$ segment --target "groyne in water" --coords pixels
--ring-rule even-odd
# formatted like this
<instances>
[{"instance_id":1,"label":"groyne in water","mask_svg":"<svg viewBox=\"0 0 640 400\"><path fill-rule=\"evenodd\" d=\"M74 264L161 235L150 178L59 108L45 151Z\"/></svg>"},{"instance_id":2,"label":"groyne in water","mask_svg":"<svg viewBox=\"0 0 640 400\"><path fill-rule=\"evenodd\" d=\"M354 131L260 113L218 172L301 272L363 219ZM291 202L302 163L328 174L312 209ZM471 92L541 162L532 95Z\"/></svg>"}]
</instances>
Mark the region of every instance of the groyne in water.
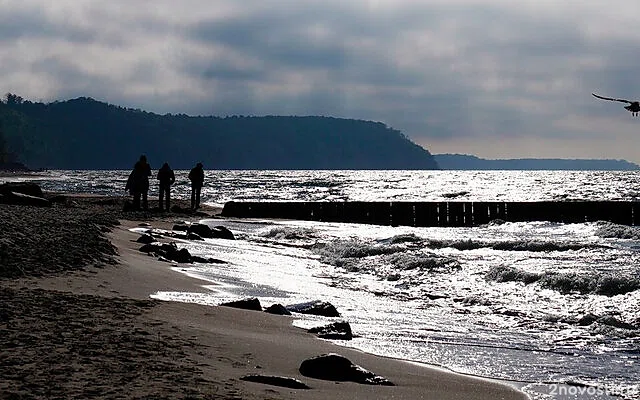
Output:
<instances>
[{"instance_id":1,"label":"groyne in water","mask_svg":"<svg viewBox=\"0 0 640 400\"><path fill-rule=\"evenodd\" d=\"M618 201L585 201L565 202L551 201L529 202L362 202L358 201L340 202L242 202L230 201L225 204L221 215L225 217L289 219L328 222L340 222L400 226L431 227L457 227L482 225L494 220L502 220L512 222L545 221L567 223L578 223L594 221L607 221L624 225L640 225L640 202Z\"/></svg>"}]
</instances>

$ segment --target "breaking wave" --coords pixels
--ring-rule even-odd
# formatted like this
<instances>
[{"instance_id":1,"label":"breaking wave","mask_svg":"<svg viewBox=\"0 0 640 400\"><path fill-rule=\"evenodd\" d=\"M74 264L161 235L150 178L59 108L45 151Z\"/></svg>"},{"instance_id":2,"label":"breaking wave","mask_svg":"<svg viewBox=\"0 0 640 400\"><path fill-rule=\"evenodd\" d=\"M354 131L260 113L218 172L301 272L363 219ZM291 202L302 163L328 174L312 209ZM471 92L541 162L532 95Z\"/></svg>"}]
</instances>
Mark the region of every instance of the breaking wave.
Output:
<instances>
[{"instance_id":1,"label":"breaking wave","mask_svg":"<svg viewBox=\"0 0 640 400\"><path fill-rule=\"evenodd\" d=\"M261 237L280 240L304 240L313 239L317 238L317 233L314 229L308 228L295 227L277 226L279 227L274 227L260 234Z\"/></svg>"},{"instance_id":2,"label":"breaking wave","mask_svg":"<svg viewBox=\"0 0 640 400\"><path fill-rule=\"evenodd\" d=\"M539 283L542 287L558 291L564 294L570 293L593 294L608 296L613 296L628 293L640 289L640 280L638 276L633 276L628 274L622 275L602 274L569 273L549 272L535 273L508 266L499 266L491 268L484 277L488 280L499 282L520 282L527 284Z\"/></svg>"},{"instance_id":3,"label":"breaking wave","mask_svg":"<svg viewBox=\"0 0 640 400\"><path fill-rule=\"evenodd\" d=\"M455 259L425 252L419 249L409 249L397 244L365 243L355 240L338 240L327 244L315 246L314 251L321 256L320 262L342 268L350 272L366 272L384 279L397 281L407 277L402 272L411 271L418 274L425 272L446 272L460 269L460 263Z\"/></svg>"},{"instance_id":4,"label":"breaking wave","mask_svg":"<svg viewBox=\"0 0 640 400\"><path fill-rule=\"evenodd\" d=\"M595 232L595 235L605 238L630 239L636 240L640 240L640 229L632 226L620 225L610 222L603 221L599 221L597 224L597 228Z\"/></svg>"},{"instance_id":5,"label":"breaking wave","mask_svg":"<svg viewBox=\"0 0 640 400\"><path fill-rule=\"evenodd\" d=\"M413 243L423 243L424 239L420 237L413 233L409 233L407 234L403 234L397 235L387 239L383 239L378 242L382 243L390 244Z\"/></svg>"},{"instance_id":6,"label":"breaking wave","mask_svg":"<svg viewBox=\"0 0 640 400\"><path fill-rule=\"evenodd\" d=\"M439 271L444 272L461 269L460 263L453 258L440 256L433 254L427 254L420 252L405 252L391 255L382 259L383 262L390 264L394 269L407 271L409 270L432 271Z\"/></svg>"},{"instance_id":7,"label":"breaking wave","mask_svg":"<svg viewBox=\"0 0 640 400\"><path fill-rule=\"evenodd\" d=\"M320 244L314 247L315 252L328 260L343 258L360 258L379 255L396 253L406 251L405 247L398 245L389 245L382 243L376 243L370 244L355 240L337 240L324 244Z\"/></svg>"}]
</instances>

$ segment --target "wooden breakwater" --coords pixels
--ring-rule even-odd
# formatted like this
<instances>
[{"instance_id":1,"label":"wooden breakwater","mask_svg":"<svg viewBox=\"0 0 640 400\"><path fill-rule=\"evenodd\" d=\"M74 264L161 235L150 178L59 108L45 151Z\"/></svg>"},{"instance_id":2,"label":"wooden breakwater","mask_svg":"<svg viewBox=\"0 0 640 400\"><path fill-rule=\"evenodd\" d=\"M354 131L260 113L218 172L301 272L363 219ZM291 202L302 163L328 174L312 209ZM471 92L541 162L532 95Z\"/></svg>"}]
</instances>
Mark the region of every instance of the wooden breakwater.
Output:
<instances>
[{"instance_id":1,"label":"wooden breakwater","mask_svg":"<svg viewBox=\"0 0 640 400\"><path fill-rule=\"evenodd\" d=\"M640 202L622 201L581 201L569 202L551 201L529 202L362 202L358 201L340 202L238 202L233 201L225 203L221 216L240 218L264 218L356 223L398 226L433 227L457 227L482 225L494 220L502 220L512 222L545 221L567 223L577 223L595 221L607 221L624 225L640 225Z\"/></svg>"}]
</instances>

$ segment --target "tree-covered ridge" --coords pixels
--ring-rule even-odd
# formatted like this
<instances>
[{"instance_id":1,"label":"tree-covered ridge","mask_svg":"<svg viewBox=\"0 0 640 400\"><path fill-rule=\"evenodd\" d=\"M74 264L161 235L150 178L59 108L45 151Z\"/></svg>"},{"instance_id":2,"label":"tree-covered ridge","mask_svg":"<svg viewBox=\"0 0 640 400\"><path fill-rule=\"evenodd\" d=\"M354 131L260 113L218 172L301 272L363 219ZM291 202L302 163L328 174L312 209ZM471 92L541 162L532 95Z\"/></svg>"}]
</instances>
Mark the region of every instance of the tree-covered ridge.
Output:
<instances>
[{"instance_id":1,"label":"tree-covered ridge","mask_svg":"<svg viewBox=\"0 0 640 400\"><path fill-rule=\"evenodd\" d=\"M436 169L437 165L430 153L407 138L400 132L378 122L315 116L216 117L212 116L163 115L111 105L87 97L45 104L26 101L19 96L8 94L0 106L0 119L3 123L8 148L27 164L34 167L69 169L129 169L141 154L146 154L154 167L168 161L176 169L190 168L197 162L203 162L208 169Z\"/></svg>"}]
</instances>

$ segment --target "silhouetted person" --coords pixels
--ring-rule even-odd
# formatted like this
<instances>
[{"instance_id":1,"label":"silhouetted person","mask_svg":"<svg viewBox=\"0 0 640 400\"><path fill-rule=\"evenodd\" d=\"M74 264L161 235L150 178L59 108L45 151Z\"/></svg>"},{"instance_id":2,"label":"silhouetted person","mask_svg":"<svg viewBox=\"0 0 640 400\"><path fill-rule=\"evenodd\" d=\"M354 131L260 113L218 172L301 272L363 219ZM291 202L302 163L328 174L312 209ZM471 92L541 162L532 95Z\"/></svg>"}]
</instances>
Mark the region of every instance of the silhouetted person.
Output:
<instances>
[{"instance_id":1,"label":"silhouetted person","mask_svg":"<svg viewBox=\"0 0 640 400\"><path fill-rule=\"evenodd\" d=\"M165 162L159 170L157 176L158 181L159 179L159 208L161 212L163 209L163 198L166 198L166 210L169 211L170 209L170 189L171 185L175 182L175 175L173 170L169 167L168 163Z\"/></svg>"},{"instance_id":2,"label":"silhouetted person","mask_svg":"<svg viewBox=\"0 0 640 400\"><path fill-rule=\"evenodd\" d=\"M188 177L191 182L191 209L194 210L200 207L200 201L201 189L204 183L204 172L202 163L198 163L195 167L190 170Z\"/></svg>"},{"instance_id":3,"label":"silhouetted person","mask_svg":"<svg viewBox=\"0 0 640 400\"><path fill-rule=\"evenodd\" d=\"M141 155L139 160L135 164L127 182L125 189L126 191L128 189L133 196L133 209L140 209L140 201L142 196L142 208L147 211L148 207L148 200L149 178L151 175L151 168L148 163L145 155Z\"/></svg>"}]
</instances>

